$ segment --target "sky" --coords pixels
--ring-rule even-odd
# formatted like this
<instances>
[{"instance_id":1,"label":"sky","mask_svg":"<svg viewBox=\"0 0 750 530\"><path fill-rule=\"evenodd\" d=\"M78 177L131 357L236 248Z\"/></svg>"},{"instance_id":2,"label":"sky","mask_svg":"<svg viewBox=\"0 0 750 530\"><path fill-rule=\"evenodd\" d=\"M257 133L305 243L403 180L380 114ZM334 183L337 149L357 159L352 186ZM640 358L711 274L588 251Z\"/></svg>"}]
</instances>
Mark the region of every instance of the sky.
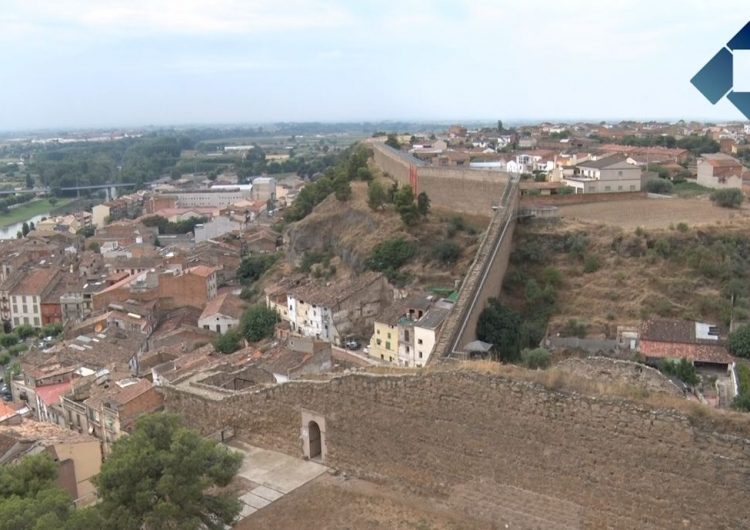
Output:
<instances>
[{"instance_id":1,"label":"sky","mask_svg":"<svg viewBox=\"0 0 750 530\"><path fill-rule=\"evenodd\" d=\"M262 123L278 121L471 120L679 119L731 120L744 118L726 99L712 106L689 82L693 75L750 20L750 3L746 0L513 0L32 0L0 0L0 130L161 125Z\"/></svg>"}]
</instances>

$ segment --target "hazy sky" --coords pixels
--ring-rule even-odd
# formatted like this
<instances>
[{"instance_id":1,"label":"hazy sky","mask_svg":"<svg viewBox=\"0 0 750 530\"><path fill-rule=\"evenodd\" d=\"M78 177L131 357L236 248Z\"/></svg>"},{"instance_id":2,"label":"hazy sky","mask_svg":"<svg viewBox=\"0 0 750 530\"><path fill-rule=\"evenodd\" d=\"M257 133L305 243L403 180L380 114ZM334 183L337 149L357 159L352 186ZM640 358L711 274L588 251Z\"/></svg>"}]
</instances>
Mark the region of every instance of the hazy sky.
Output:
<instances>
[{"instance_id":1,"label":"hazy sky","mask_svg":"<svg viewBox=\"0 0 750 530\"><path fill-rule=\"evenodd\" d=\"M123 125L403 119L448 120L458 119L673 118L742 119L741 115L726 99L713 106L690 85L689 80L750 18L749 0L708 1L678 0L474 0L244 0L0 0L0 129Z\"/></svg>"}]
</instances>

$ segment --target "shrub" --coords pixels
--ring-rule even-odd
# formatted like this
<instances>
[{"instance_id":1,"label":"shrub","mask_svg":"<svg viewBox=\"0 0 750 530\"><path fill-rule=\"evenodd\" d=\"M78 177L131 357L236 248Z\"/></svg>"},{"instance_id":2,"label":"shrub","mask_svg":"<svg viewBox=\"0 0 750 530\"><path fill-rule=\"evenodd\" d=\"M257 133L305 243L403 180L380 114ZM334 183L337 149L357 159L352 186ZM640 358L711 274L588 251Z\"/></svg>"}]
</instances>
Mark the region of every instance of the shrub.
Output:
<instances>
[{"instance_id":1,"label":"shrub","mask_svg":"<svg viewBox=\"0 0 750 530\"><path fill-rule=\"evenodd\" d=\"M551 286L556 288L560 286L563 282L563 278L562 274L560 270L554 267L549 266L544 268L542 272L542 279L545 285Z\"/></svg>"},{"instance_id":2,"label":"shrub","mask_svg":"<svg viewBox=\"0 0 750 530\"><path fill-rule=\"evenodd\" d=\"M587 326L584 322L580 322L575 319L570 319L566 324L560 331L561 336L566 337L572 337L585 338L587 333Z\"/></svg>"},{"instance_id":3,"label":"shrub","mask_svg":"<svg viewBox=\"0 0 750 530\"><path fill-rule=\"evenodd\" d=\"M727 344L727 349L734 355L745 358L750 358L750 326L746 325L741 327L729 334Z\"/></svg>"},{"instance_id":4,"label":"shrub","mask_svg":"<svg viewBox=\"0 0 750 530\"><path fill-rule=\"evenodd\" d=\"M528 349L523 350L521 354L521 360L526 367L532 369L545 368L549 366L551 357L550 352L543 348L537 348L532 350Z\"/></svg>"},{"instance_id":5,"label":"shrub","mask_svg":"<svg viewBox=\"0 0 750 530\"><path fill-rule=\"evenodd\" d=\"M479 317L476 329L477 339L493 344L493 358L507 362L511 362L517 360L520 350L520 336L521 318L518 313L502 305L498 299L492 297Z\"/></svg>"},{"instance_id":6,"label":"shrub","mask_svg":"<svg viewBox=\"0 0 750 530\"><path fill-rule=\"evenodd\" d=\"M671 254L671 245L667 239L660 239L656 241L654 248L655 252L664 258L668 258Z\"/></svg>"},{"instance_id":7,"label":"shrub","mask_svg":"<svg viewBox=\"0 0 750 530\"><path fill-rule=\"evenodd\" d=\"M257 281L267 270L271 268L278 258L278 254L269 254L267 255L252 255L244 258L241 263L237 271L237 277L241 283L246 285Z\"/></svg>"},{"instance_id":8,"label":"shrub","mask_svg":"<svg viewBox=\"0 0 750 530\"><path fill-rule=\"evenodd\" d=\"M574 194L576 189L570 186L564 186L558 190L558 194L563 195L567 195Z\"/></svg>"},{"instance_id":9,"label":"shrub","mask_svg":"<svg viewBox=\"0 0 750 530\"><path fill-rule=\"evenodd\" d=\"M269 337L273 336L275 326L279 318L278 314L272 309L260 304L248 308L242 318L241 325L243 334L250 342L257 342Z\"/></svg>"},{"instance_id":10,"label":"shrub","mask_svg":"<svg viewBox=\"0 0 750 530\"><path fill-rule=\"evenodd\" d=\"M217 336L214 340L213 343L214 348L219 352L225 354L229 354L238 350L241 345L241 336L237 330L228 330L225 334Z\"/></svg>"},{"instance_id":11,"label":"shrub","mask_svg":"<svg viewBox=\"0 0 750 530\"><path fill-rule=\"evenodd\" d=\"M395 271L404 265L414 256L416 252L414 244L401 238L397 238L379 243L373 249L367 264L370 269L384 272L390 270Z\"/></svg>"},{"instance_id":12,"label":"shrub","mask_svg":"<svg viewBox=\"0 0 750 530\"><path fill-rule=\"evenodd\" d=\"M27 324L23 324L15 327L14 332L19 338L19 339L23 340L34 335L35 331L33 327Z\"/></svg>"},{"instance_id":13,"label":"shrub","mask_svg":"<svg viewBox=\"0 0 750 530\"><path fill-rule=\"evenodd\" d=\"M433 257L445 265L450 265L455 263L459 258L461 254L461 247L456 243L452 241L445 241L438 244L433 250Z\"/></svg>"},{"instance_id":14,"label":"shrub","mask_svg":"<svg viewBox=\"0 0 750 530\"><path fill-rule=\"evenodd\" d=\"M731 208L736 208L740 206L744 199L744 196L741 190L737 189L721 189L713 192L710 197L715 204L722 207Z\"/></svg>"},{"instance_id":15,"label":"shrub","mask_svg":"<svg viewBox=\"0 0 750 530\"><path fill-rule=\"evenodd\" d=\"M670 181L663 178L656 178L646 182L645 189L647 192L661 194L672 194L674 186Z\"/></svg>"},{"instance_id":16,"label":"shrub","mask_svg":"<svg viewBox=\"0 0 750 530\"><path fill-rule=\"evenodd\" d=\"M585 273L592 273L598 271L600 267L599 259L596 256L590 255L585 258L584 263L584 269L583 269Z\"/></svg>"},{"instance_id":17,"label":"shrub","mask_svg":"<svg viewBox=\"0 0 750 530\"><path fill-rule=\"evenodd\" d=\"M684 233L688 231L689 227L688 226L685 222L681 222L676 225L676 229L680 232Z\"/></svg>"},{"instance_id":18,"label":"shrub","mask_svg":"<svg viewBox=\"0 0 750 530\"><path fill-rule=\"evenodd\" d=\"M676 376L685 383L691 386L694 386L698 384L700 380L696 372L694 365L688 360L683 358L679 361L674 361L667 359L662 360L659 368L664 373Z\"/></svg>"},{"instance_id":19,"label":"shrub","mask_svg":"<svg viewBox=\"0 0 750 530\"><path fill-rule=\"evenodd\" d=\"M24 344L17 344L8 348L8 353L14 356L16 356L23 352L27 350L29 348Z\"/></svg>"},{"instance_id":20,"label":"shrub","mask_svg":"<svg viewBox=\"0 0 750 530\"><path fill-rule=\"evenodd\" d=\"M10 333L12 334L5 334L0 336L0 344L4 347L8 348L18 343L19 340L16 334Z\"/></svg>"}]
</instances>

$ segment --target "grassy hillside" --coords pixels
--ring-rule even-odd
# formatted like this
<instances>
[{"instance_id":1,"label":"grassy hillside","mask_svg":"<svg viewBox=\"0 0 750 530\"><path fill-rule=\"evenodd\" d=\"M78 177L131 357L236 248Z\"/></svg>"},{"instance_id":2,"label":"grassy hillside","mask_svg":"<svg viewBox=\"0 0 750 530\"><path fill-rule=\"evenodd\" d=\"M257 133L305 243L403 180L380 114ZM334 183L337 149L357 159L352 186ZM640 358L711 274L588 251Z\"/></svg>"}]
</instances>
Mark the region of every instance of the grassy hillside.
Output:
<instances>
[{"instance_id":1,"label":"grassy hillside","mask_svg":"<svg viewBox=\"0 0 750 530\"><path fill-rule=\"evenodd\" d=\"M728 324L731 317L740 320L747 319L750 307L747 279L750 272L750 236L746 226L716 226L693 229L681 223L664 230L625 230L614 227L581 225L564 220L554 225L533 223L519 225L515 237L515 248L504 286L502 300L542 326L549 322L551 333L596 335L614 337L618 325L633 325L652 316L697 319ZM570 320L576 320L579 326L573 326Z\"/></svg>"}]
</instances>

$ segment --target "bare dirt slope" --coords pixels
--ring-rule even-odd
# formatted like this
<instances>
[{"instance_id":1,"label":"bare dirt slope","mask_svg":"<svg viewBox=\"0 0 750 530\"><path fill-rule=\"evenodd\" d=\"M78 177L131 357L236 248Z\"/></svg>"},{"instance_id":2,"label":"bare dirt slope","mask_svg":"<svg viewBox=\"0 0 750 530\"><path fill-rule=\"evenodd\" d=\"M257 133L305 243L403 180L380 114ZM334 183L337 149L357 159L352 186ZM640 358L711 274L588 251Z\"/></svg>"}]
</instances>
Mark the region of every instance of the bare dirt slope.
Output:
<instances>
[{"instance_id":1,"label":"bare dirt slope","mask_svg":"<svg viewBox=\"0 0 750 530\"><path fill-rule=\"evenodd\" d=\"M573 220L588 224L597 223L634 229L639 226L646 228L668 228L670 224L685 222L690 226L732 222L750 217L750 208L746 207L737 210L722 208L714 205L708 198L694 199L673 198L671 199L637 199L565 206L559 207L560 216L568 220Z\"/></svg>"}]
</instances>

